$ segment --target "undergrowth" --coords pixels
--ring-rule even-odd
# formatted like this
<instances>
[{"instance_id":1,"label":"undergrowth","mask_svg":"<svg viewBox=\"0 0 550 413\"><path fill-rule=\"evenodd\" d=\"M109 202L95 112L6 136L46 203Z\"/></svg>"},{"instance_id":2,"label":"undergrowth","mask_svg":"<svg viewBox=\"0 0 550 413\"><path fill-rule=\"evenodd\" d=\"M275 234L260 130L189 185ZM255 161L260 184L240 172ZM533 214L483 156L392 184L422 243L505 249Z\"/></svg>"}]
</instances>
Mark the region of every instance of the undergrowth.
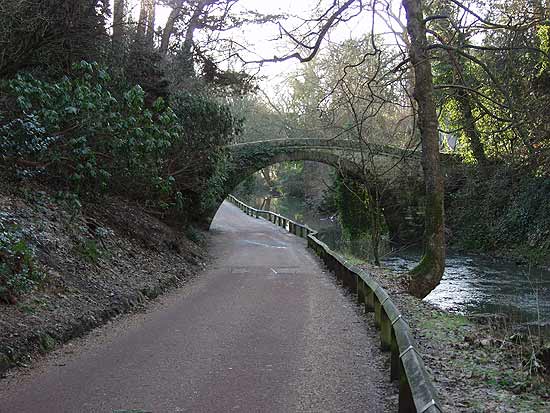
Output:
<instances>
[{"instance_id":1,"label":"undergrowth","mask_svg":"<svg viewBox=\"0 0 550 413\"><path fill-rule=\"evenodd\" d=\"M15 304L20 296L31 291L39 286L45 278L45 274L40 268L35 259L35 254L30 244L26 241L22 230L15 226L11 226L0 220L0 302Z\"/></svg>"}]
</instances>

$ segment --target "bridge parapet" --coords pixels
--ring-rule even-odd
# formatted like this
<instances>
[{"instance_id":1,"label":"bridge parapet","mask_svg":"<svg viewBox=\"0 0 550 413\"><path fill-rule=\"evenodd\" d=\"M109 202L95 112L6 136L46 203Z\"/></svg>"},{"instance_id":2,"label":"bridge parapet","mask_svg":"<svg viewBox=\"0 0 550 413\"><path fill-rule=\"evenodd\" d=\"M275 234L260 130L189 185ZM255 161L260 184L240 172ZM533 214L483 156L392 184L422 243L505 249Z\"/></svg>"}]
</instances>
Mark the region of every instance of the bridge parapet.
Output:
<instances>
[{"instance_id":1,"label":"bridge parapet","mask_svg":"<svg viewBox=\"0 0 550 413\"><path fill-rule=\"evenodd\" d=\"M236 150L247 149L255 147L262 147L266 149L264 150L290 148L298 149L318 149L340 151L369 153L375 155L382 155L390 157L420 160L420 153L414 150L398 148L394 146L360 142L356 140L338 139L303 138L297 139L276 139L261 141L257 141L233 144L226 147L232 150Z\"/></svg>"}]
</instances>

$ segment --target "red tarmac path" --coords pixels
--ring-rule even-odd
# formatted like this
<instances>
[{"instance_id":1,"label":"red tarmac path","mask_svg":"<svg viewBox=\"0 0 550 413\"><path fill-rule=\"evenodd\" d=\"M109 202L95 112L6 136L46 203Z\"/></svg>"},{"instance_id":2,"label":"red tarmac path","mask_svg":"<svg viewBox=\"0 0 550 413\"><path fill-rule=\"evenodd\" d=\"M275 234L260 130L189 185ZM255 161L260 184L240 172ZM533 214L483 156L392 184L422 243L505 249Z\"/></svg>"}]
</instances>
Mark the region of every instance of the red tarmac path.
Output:
<instances>
[{"instance_id":1,"label":"red tarmac path","mask_svg":"<svg viewBox=\"0 0 550 413\"><path fill-rule=\"evenodd\" d=\"M394 394L384 368L386 356L379 353L377 334L365 321L352 301L324 270L317 259L306 247L305 241L265 221L248 217L232 204L223 203L212 226L211 253L215 258L206 271L177 291L160 299L144 313L125 316L68 345L48 356L31 370L15 372L0 382L0 413L115 412L119 411L156 412L382 412L388 397Z\"/></svg>"}]
</instances>

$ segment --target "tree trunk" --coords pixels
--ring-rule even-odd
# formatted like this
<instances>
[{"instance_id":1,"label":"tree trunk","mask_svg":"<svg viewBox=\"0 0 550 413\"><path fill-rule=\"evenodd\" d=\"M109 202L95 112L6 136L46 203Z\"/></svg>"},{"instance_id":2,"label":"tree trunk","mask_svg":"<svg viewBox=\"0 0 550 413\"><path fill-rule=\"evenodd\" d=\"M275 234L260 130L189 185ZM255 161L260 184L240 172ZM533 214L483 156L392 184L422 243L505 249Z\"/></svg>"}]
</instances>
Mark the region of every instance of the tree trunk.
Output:
<instances>
[{"instance_id":1,"label":"tree trunk","mask_svg":"<svg viewBox=\"0 0 550 413\"><path fill-rule=\"evenodd\" d=\"M182 74L186 77L193 77L195 73L194 68L194 60L193 41L194 33L198 25L198 20L202 13L205 3L204 1L200 1L197 5L189 21L189 23L185 33L185 37L181 48L182 52L181 59L181 70Z\"/></svg>"},{"instance_id":2,"label":"tree trunk","mask_svg":"<svg viewBox=\"0 0 550 413\"><path fill-rule=\"evenodd\" d=\"M194 31L201 26L200 20L207 6L214 4L220 0L199 0L196 5L192 15L189 20L181 50L182 50L181 60L180 58L181 66L181 71L184 76L188 77L192 77L195 75L194 66L194 49L193 51L194 43Z\"/></svg>"},{"instance_id":3,"label":"tree trunk","mask_svg":"<svg viewBox=\"0 0 550 413\"><path fill-rule=\"evenodd\" d=\"M422 165L424 173L426 196L424 240L424 252L421 261L410 273L409 292L418 297L423 298L438 285L442 277L445 265L444 203L444 184L440 164L438 122L433 90L433 82L430 59L427 47L426 29L423 17L421 0L401 0L407 14L407 30L411 42L409 52L414 69L414 95L418 108L418 122L421 136L422 148Z\"/></svg>"},{"instance_id":4,"label":"tree trunk","mask_svg":"<svg viewBox=\"0 0 550 413\"><path fill-rule=\"evenodd\" d=\"M113 9L113 32L112 39L113 49L115 57L119 57L123 53L123 49L125 30L126 0L114 0Z\"/></svg>"},{"instance_id":5,"label":"tree trunk","mask_svg":"<svg viewBox=\"0 0 550 413\"><path fill-rule=\"evenodd\" d=\"M147 28L147 16L148 8L147 6L148 0L141 0L140 6L140 10L137 27L136 34L136 39L139 43L143 44Z\"/></svg>"},{"instance_id":6,"label":"tree trunk","mask_svg":"<svg viewBox=\"0 0 550 413\"><path fill-rule=\"evenodd\" d=\"M154 47L154 42L155 20L155 0L147 0L147 23L146 42L147 46L152 50Z\"/></svg>"},{"instance_id":7,"label":"tree trunk","mask_svg":"<svg viewBox=\"0 0 550 413\"><path fill-rule=\"evenodd\" d=\"M272 179L271 179L269 167L268 167L261 169L261 174L263 177L266 183L270 189L270 191L274 189L274 184Z\"/></svg>"},{"instance_id":8,"label":"tree trunk","mask_svg":"<svg viewBox=\"0 0 550 413\"><path fill-rule=\"evenodd\" d=\"M470 145L473 154L480 169L483 174L487 174L487 159L474 118L470 101L470 98L467 92L460 90L458 93L458 100L463 117L463 127L464 133Z\"/></svg>"},{"instance_id":9,"label":"tree trunk","mask_svg":"<svg viewBox=\"0 0 550 413\"><path fill-rule=\"evenodd\" d=\"M168 18L164 29L162 35L161 43L159 51L164 58L167 54L171 37L173 33L175 24L180 16L181 10L181 6L178 5L172 9Z\"/></svg>"}]
</instances>

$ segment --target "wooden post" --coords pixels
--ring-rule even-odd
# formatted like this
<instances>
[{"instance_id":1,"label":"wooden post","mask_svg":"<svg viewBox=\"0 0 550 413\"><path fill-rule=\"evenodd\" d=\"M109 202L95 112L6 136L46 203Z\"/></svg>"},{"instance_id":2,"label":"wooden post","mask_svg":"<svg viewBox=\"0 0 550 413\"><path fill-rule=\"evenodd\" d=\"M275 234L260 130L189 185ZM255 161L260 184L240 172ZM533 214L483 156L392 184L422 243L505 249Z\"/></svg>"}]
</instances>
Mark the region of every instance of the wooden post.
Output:
<instances>
[{"instance_id":1,"label":"wooden post","mask_svg":"<svg viewBox=\"0 0 550 413\"><path fill-rule=\"evenodd\" d=\"M390 350L391 346L391 340L392 328L391 323L383 307L381 306L380 321L380 325L381 330L380 332L381 344L381 348L384 352Z\"/></svg>"},{"instance_id":2,"label":"wooden post","mask_svg":"<svg viewBox=\"0 0 550 413\"><path fill-rule=\"evenodd\" d=\"M374 303L374 292L367 284L366 287L366 292L365 297L366 295L365 304L365 310L366 312L370 312L374 311L375 308Z\"/></svg>"},{"instance_id":3,"label":"wooden post","mask_svg":"<svg viewBox=\"0 0 550 413\"><path fill-rule=\"evenodd\" d=\"M398 409L398 413L416 413L416 409L409 384L403 367L400 361L400 369L401 373L400 377Z\"/></svg>"},{"instance_id":4,"label":"wooden post","mask_svg":"<svg viewBox=\"0 0 550 413\"><path fill-rule=\"evenodd\" d=\"M374 299L374 313L375 311L374 323L376 328L380 329L381 323L381 313L382 309L381 308L381 304L377 296L376 296L373 291Z\"/></svg>"},{"instance_id":5,"label":"wooden post","mask_svg":"<svg viewBox=\"0 0 550 413\"><path fill-rule=\"evenodd\" d=\"M391 347L390 345L391 357L390 376L390 380L393 381L399 379L400 371L399 346L397 342L394 329L392 324L391 333Z\"/></svg>"},{"instance_id":6,"label":"wooden post","mask_svg":"<svg viewBox=\"0 0 550 413\"><path fill-rule=\"evenodd\" d=\"M357 302L363 309L364 307L365 297L365 293L364 288L365 290L365 285L363 280L359 275L357 278Z\"/></svg>"}]
</instances>

